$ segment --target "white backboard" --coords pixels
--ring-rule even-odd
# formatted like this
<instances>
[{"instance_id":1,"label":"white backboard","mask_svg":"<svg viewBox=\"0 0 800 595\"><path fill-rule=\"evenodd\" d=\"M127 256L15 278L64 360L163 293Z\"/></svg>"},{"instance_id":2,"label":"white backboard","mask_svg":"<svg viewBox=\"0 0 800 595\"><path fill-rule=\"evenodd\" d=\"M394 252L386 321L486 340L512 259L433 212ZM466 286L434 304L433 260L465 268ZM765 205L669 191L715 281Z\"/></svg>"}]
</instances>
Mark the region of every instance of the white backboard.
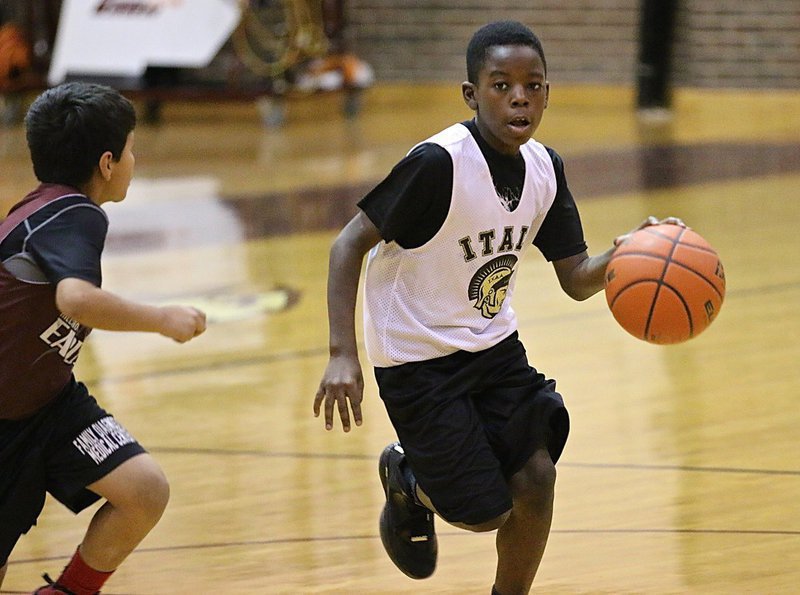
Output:
<instances>
[{"instance_id":1,"label":"white backboard","mask_svg":"<svg viewBox=\"0 0 800 595\"><path fill-rule=\"evenodd\" d=\"M147 66L167 66L197 68L207 66L234 30L240 19L240 8L237 0L63 0L48 78L49 85L61 83L68 74L132 77L141 75Z\"/></svg>"}]
</instances>

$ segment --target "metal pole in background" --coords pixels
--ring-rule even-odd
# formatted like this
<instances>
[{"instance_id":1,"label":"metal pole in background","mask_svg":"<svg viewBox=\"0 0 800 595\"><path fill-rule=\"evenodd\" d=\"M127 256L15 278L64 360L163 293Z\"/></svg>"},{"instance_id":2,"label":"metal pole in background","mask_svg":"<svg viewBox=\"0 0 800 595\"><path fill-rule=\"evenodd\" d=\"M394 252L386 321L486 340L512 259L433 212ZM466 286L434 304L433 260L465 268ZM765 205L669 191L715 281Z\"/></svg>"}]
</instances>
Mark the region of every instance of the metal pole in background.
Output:
<instances>
[{"instance_id":1,"label":"metal pole in background","mask_svg":"<svg viewBox=\"0 0 800 595\"><path fill-rule=\"evenodd\" d=\"M678 0L640 0L639 44L637 70L637 109L669 109L671 102L671 59L675 17Z\"/></svg>"}]
</instances>

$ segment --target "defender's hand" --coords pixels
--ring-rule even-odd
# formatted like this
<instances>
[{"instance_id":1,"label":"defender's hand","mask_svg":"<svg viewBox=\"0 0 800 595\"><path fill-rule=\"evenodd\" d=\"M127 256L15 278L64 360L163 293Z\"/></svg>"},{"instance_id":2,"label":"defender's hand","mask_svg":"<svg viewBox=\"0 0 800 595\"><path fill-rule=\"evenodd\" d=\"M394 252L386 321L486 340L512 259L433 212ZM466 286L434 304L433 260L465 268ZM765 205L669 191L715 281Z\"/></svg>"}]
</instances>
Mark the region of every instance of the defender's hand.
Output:
<instances>
[{"instance_id":1,"label":"defender's hand","mask_svg":"<svg viewBox=\"0 0 800 595\"><path fill-rule=\"evenodd\" d=\"M205 313L198 309L190 306L165 306L161 308L163 317L161 334L170 338L180 343L184 343L201 334L206 330L206 317Z\"/></svg>"}]
</instances>

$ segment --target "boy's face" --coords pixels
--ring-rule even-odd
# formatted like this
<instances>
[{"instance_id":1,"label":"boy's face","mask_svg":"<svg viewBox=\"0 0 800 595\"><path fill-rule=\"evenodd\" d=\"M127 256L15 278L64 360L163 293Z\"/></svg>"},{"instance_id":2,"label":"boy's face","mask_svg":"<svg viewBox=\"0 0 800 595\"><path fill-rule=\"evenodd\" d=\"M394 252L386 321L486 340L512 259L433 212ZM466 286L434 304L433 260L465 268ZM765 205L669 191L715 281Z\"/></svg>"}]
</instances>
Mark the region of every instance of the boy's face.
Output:
<instances>
[{"instance_id":1,"label":"boy's face","mask_svg":"<svg viewBox=\"0 0 800 595\"><path fill-rule=\"evenodd\" d=\"M546 80L544 64L538 52L533 48L522 45L506 45L489 47L485 62L479 72L477 84L466 82L462 84L462 94L467 105L477 113L476 123L481 134L492 147L502 153L515 155L521 146L529 140L539 125L548 101L549 85Z\"/></svg>"},{"instance_id":2,"label":"boy's face","mask_svg":"<svg viewBox=\"0 0 800 595\"><path fill-rule=\"evenodd\" d=\"M132 178L135 162L135 158L133 153L134 137L133 131L128 134L127 140L120 157L119 161L113 163L110 178L108 182L106 196L104 201L119 202L125 198Z\"/></svg>"}]
</instances>

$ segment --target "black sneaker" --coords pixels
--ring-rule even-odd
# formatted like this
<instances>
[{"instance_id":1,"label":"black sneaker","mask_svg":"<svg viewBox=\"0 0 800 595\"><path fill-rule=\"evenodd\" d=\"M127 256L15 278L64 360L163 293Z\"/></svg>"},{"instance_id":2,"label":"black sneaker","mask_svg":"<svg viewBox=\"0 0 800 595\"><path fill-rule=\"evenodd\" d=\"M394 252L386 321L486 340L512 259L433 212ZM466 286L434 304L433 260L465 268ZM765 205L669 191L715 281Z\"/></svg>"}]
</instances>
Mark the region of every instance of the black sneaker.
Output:
<instances>
[{"instance_id":1,"label":"black sneaker","mask_svg":"<svg viewBox=\"0 0 800 595\"><path fill-rule=\"evenodd\" d=\"M383 545L392 562L405 574L414 579L422 579L431 576L435 570L438 550L437 540L434 528L434 516L432 512L416 503L401 468L405 461L405 455L398 441L387 446L381 454L379 462L379 473L387 501L380 516L380 533Z\"/></svg>"}]
</instances>

